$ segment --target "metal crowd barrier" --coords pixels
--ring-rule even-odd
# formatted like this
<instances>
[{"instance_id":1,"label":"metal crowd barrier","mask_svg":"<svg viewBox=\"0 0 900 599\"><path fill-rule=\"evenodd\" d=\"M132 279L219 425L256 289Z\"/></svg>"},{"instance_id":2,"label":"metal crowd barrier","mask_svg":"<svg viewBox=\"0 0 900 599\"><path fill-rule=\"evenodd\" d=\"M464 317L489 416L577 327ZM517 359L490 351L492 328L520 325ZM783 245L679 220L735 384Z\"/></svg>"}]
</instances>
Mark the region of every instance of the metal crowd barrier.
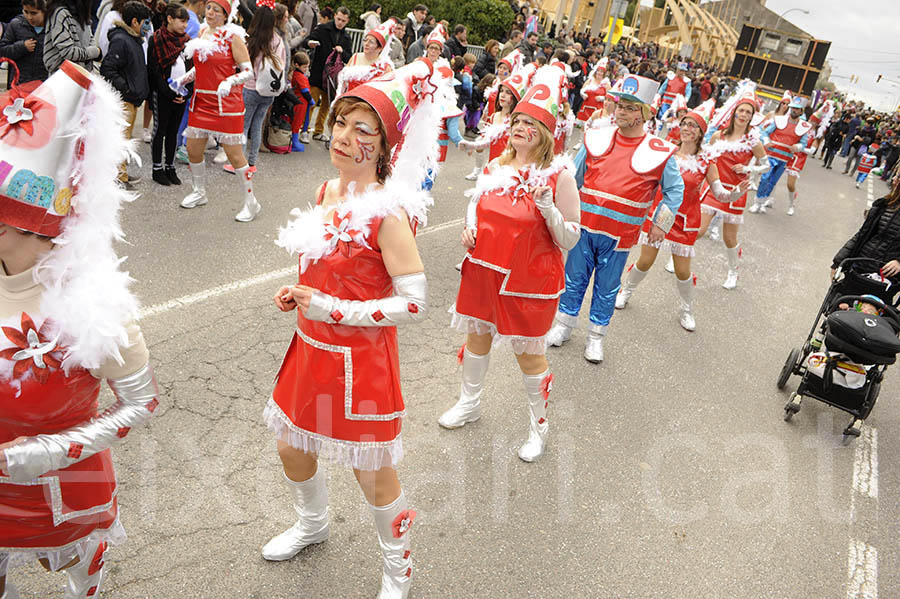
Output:
<instances>
[{"instance_id":1,"label":"metal crowd barrier","mask_svg":"<svg viewBox=\"0 0 900 599\"><path fill-rule=\"evenodd\" d=\"M344 29L349 36L352 42L352 53L362 52L364 30L362 29L350 28L348 27ZM484 52L484 47L476 45L467 45L467 51L473 54L478 60Z\"/></svg>"}]
</instances>

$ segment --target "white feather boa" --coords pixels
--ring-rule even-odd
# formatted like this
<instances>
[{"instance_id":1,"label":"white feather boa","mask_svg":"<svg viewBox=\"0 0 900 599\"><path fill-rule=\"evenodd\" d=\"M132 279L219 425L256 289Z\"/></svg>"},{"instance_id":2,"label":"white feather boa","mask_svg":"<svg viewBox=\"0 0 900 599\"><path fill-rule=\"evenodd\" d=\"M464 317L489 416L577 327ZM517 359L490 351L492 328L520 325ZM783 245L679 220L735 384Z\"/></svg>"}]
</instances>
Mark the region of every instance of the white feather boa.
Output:
<instances>
[{"instance_id":1,"label":"white feather boa","mask_svg":"<svg viewBox=\"0 0 900 599\"><path fill-rule=\"evenodd\" d=\"M752 151L753 147L760 143L760 134L758 129L752 129L749 133L743 136L739 140L729 141L720 138L715 143L711 144L705 148L710 157L711 161L726 153L738 153L748 151Z\"/></svg>"},{"instance_id":2,"label":"white feather boa","mask_svg":"<svg viewBox=\"0 0 900 599\"><path fill-rule=\"evenodd\" d=\"M234 23L230 23L218 28L210 34L209 28L204 25L197 38L188 41L182 54L187 58L204 62L213 54L217 52L227 52L229 47L232 36L238 36L242 41L246 36L246 32L242 27ZM211 37L205 37L208 33Z\"/></svg>"},{"instance_id":3,"label":"white feather boa","mask_svg":"<svg viewBox=\"0 0 900 599\"><path fill-rule=\"evenodd\" d=\"M524 181L520 180L518 170L510 165L501 166L495 162L492 162L488 172L479 176L475 187L466 191L465 196L476 200L489 192L496 192L501 195L506 193L514 187L521 185L531 188L545 185L551 176L563 170L568 170L574 175L576 169L572 159L567 153L556 156L548 167L541 169L528 169L527 176Z\"/></svg>"},{"instance_id":4,"label":"white feather boa","mask_svg":"<svg viewBox=\"0 0 900 599\"><path fill-rule=\"evenodd\" d=\"M120 348L128 345L127 324L137 317L138 303L128 288L132 280L120 267L123 261L114 253L113 242L125 239L119 224L119 213L123 202L132 201L134 196L124 191L116 182L117 166L133 154L132 143L122 135L126 125L119 96L106 81L92 74L90 88L84 101L82 122L74 124L69 134L84 140L84 156L74 158L71 170L76 191L72 199L72 213L63 220L61 234L54 239L55 248L39 260L34 271L35 280L45 288L41 301L40 314L52 322L59 335L59 344L65 348L62 366L68 372L72 367L97 368L111 358L122 364Z\"/></svg>"},{"instance_id":5,"label":"white feather boa","mask_svg":"<svg viewBox=\"0 0 900 599\"><path fill-rule=\"evenodd\" d=\"M348 197L338 205L335 211L338 220L342 220L349 215L349 229L359 233L355 241L362 242L371 233L370 226L373 220L393 215L402 218L408 217L423 226L427 220L427 209L433 202L428 192L422 190L412 191L403 183L390 178L383 187L371 186L358 194L352 186L348 193ZM294 209L290 214L296 218L280 229L276 244L289 252L300 256L300 273L305 272L309 265L334 251L336 247L335 241L326 240L327 226L331 221L326 222L327 209L319 205L310 205L306 210Z\"/></svg>"},{"instance_id":6,"label":"white feather boa","mask_svg":"<svg viewBox=\"0 0 900 599\"><path fill-rule=\"evenodd\" d=\"M710 162L712 161L708 152L702 149L698 154L690 156L686 156L676 153L674 156L681 172L690 172L694 173L705 172L709 167Z\"/></svg>"}]
</instances>

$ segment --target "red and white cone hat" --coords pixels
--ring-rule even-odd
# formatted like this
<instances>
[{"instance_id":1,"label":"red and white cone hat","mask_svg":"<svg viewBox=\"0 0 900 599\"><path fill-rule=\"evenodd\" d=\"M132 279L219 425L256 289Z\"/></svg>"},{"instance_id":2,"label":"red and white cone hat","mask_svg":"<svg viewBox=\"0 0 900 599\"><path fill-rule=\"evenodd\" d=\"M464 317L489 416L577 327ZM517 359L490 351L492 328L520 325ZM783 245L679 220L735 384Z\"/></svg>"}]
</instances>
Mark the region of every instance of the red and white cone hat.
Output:
<instances>
[{"instance_id":1,"label":"red and white cone hat","mask_svg":"<svg viewBox=\"0 0 900 599\"><path fill-rule=\"evenodd\" d=\"M388 41L393 34L393 30L397 23L395 19L391 18L386 21L377 27L370 30L365 34L373 36L382 48L387 47Z\"/></svg>"},{"instance_id":2,"label":"red and white cone hat","mask_svg":"<svg viewBox=\"0 0 900 599\"><path fill-rule=\"evenodd\" d=\"M511 91L517 102L520 101L530 86L537 70L535 63L530 63L521 67L505 80L501 82L500 86L504 86Z\"/></svg>"},{"instance_id":3,"label":"red and white cone hat","mask_svg":"<svg viewBox=\"0 0 900 599\"><path fill-rule=\"evenodd\" d=\"M509 68L509 72L512 73L522 66L524 63L524 56L520 50L516 49L507 54L504 58L499 60L499 63L503 63Z\"/></svg>"},{"instance_id":4,"label":"red and white cone hat","mask_svg":"<svg viewBox=\"0 0 900 599\"><path fill-rule=\"evenodd\" d=\"M715 99L709 99L687 114L684 118L690 118L695 121L705 135L710 121L715 107Z\"/></svg>"},{"instance_id":5,"label":"red and white cone hat","mask_svg":"<svg viewBox=\"0 0 900 599\"><path fill-rule=\"evenodd\" d=\"M438 24L426 38L425 43L425 48L427 48L429 44L436 43L443 49L447 36L443 26L444 25Z\"/></svg>"},{"instance_id":6,"label":"red and white cone hat","mask_svg":"<svg viewBox=\"0 0 900 599\"><path fill-rule=\"evenodd\" d=\"M551 135L555 135L557 120L562 109L562 86L566 76L557 68L547 65L538 69L534 75L532 83L517 105L513 112L525 114L537 120L546 126Z\"/></svg>"},{"instance_id":7,"label":"red and white cone hat","mask_svg":"<svg viewBox=\"0 0 900 599\"><path fill-rule=\"evenodd\" d=\"M79 140L73 133L79 122L79 116L85 96L92 83L86 71L66 60L59 70L36 88L32 86L14 87L0 98L0 222L45 236L55 237L60 233L63 219L70 213L75 186L72 168Z\"/></svg>"}]
</instances>

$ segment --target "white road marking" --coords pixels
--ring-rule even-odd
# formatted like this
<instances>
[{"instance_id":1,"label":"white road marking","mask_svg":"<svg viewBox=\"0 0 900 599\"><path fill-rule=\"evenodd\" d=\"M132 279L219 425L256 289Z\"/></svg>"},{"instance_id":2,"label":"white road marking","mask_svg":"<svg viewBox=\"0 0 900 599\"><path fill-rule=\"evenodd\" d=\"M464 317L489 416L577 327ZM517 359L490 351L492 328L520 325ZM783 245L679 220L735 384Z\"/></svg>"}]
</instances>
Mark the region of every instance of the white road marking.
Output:
<instances>
[{"instance_id":1,"label":"white road marking","mask_svg":"<svg viewBox=\"0 0 900 599\"><path fill-rule=\"evenodd\" d=\"M232 292L270 281L290 276L297 273L297 265L275 270L244 279L221 285L144 308L139 313L138 319L142 319L201 302ZM430 227L426 227L417 233L417 238L462 225L465 219L460 218Z\"/></svg>"},{"instance_id":2,"label":"white road marking","mask_svg":"<svg viewBox=\"0 0 900 599\"><path fill-rule=\"evenodd\" d=\"M847 599L877 599L877 549L863 542L851 540L849 548L848 569L848 580Z\"/></svg>"},{"instance_id":3,"label":"white road marking","mask_svg":"<svg viewBox=\"0 0 900 599\"><path fill-rule=\"evenodd\" d=\"M867 210L871 208L873 204L874 200L874 182L872 174L867 178L867 204L866 208Z\"/></svg>"},{"instance_id":4,"label":"white road marking","mask_svg":"<svg viewBox=\"0 0 900 599\"><path fill-rule=\"evenodd\" d=\"M857 439L853 473L853 491L861 496L873 499L878 499L878 465L877 442L877 429L873 427L863 427L860 438Z\"/></svg>"}]
</instances>

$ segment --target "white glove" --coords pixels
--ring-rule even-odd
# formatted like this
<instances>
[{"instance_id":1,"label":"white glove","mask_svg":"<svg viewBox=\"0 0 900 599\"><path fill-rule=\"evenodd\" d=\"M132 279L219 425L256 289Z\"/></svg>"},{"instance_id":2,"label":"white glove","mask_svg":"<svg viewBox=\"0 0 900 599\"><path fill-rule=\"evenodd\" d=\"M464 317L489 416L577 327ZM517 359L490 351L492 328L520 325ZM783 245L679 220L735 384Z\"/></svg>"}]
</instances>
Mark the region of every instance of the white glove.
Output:
<instances>
[{"instance_id":1,"label":"white glove","mask_svg":"<svg viewBox=\"0 0 900 599\"><path fill-rule=\"evenodd\" d=\"M737 186L730 191L726 189L720 180L715 180L710 186L711 189L716 199L723 203L731 203L739 199L745 192L740 190Z\"/></svg>"},{"instance_id":2,"label":"white glove","mask_svg":"<svg viewBox=\"0 0 900 599\"><path fill-rule=\"evenodd\" d=\"M460 150L468 152L477 149L473 143L469 140L463 139L458 143L458 147Z\"/></svg>"},{"instance_id":3,"label":"white glove","mask_svg":"<svg viewBox=\"0 0 900 599\"><path fill-rule=\"evenodd\" d=\"M224 80L219 84L217 89L216 94L219 98L223 98L229 95L231 91L232 86L232 82L230 77Z\"/></svg>"},{"instance_id":4,"label":"white glove","mask_svg":"<svg viewBox=\"0 0 900 599\"><path fill-rule=\"evenodd\" d=\"M186 87L187 84L193 82L195 79L196 70L192 68L186 73L180 77L174 79L169 78L167 82L171 90L184 97L188 96L188 91Z\"/></svg>"},{"instance_id":5,"label":"white glove","mask_svg":"<svg viewBox=\"0 0 900 599\"><path fill-rule=\"evenodd\" d=\"M566 220L553 201L553 192L549 189L545 189L538 195L534 197L534 201L544 219L551 236L556 244L563 249L569 250L576 245L580 237L580 225Z\"/></svg>"}]
</instances>

